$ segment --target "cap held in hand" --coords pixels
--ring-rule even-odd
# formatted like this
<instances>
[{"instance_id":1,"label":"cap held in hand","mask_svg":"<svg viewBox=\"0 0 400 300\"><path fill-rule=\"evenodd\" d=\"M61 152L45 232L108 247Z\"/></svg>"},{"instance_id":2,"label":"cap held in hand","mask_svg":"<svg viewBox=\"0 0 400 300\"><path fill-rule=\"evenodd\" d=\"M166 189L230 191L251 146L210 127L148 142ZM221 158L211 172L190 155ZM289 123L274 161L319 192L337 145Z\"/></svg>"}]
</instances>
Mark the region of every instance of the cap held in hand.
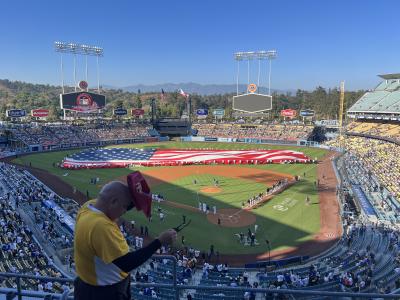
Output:
<instances>
[{"instance_id":1,"label":"cap held in hand","mask_svg":"<svg viewBox=\"0 0 400 300\"><path fill-rule=\"evenodd\" d=\"M135 171L127 176L127 181L128 185L132 198L133 205L135 206L138 211L142 211L146 216L146 217L150 217L151 213L152 196L151 195L150 189L144 177L139 171Z\"/></svg>"}]
</instances>

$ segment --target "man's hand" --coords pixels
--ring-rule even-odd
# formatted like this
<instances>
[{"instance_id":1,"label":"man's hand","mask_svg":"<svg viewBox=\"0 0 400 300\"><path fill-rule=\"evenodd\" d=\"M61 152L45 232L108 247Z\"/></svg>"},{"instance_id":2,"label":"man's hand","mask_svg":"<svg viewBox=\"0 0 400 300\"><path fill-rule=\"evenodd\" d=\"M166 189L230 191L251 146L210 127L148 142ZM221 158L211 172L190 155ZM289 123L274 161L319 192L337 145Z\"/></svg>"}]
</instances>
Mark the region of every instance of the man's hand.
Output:
<instances>
[{"instance_id":1,"label":"man's hand","mask_svg":"<svg viewBox=\"0 0 400 300\"><path fill-rule=\"evenodd\" d=\"M161 233L158 237L159 241L164 245L169 245L175 242L177 238L177 232L173 229L169 229Z\"/></svg>"}]
</instances>

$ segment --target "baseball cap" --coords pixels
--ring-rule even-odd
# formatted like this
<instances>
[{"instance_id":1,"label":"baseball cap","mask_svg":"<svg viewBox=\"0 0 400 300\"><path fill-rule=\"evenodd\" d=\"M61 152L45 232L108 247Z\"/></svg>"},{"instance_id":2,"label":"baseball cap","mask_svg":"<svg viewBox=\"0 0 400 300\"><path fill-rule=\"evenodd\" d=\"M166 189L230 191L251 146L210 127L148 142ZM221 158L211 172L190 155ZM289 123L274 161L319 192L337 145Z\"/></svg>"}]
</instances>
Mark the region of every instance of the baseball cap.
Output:
<instances>
[{"instance_id":1,"label":"baseball cap","mask_svg":"<svg viewBox=\"0 0 400 300\"><path fill-rule=\"evenodd\" d=\"M142 211L146 216L146 217L150 217L151 213L152 196L151 195L150 189L144 177L139 171L134 171L136 172L130 173L127 177L127 181L129 190L132 197L132 202L138 211Z\"/></svg>"}]
</instances>

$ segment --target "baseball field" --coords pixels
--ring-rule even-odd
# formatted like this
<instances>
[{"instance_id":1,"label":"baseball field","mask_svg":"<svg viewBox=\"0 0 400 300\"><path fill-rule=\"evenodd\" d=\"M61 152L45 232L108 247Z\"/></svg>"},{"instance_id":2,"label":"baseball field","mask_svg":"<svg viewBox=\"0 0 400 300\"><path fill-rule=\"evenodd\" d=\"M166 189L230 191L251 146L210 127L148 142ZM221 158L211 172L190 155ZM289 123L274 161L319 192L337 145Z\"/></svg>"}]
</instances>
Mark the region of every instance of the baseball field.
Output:
<instances>
[{"instance_id":1,"label":"baseball field","mask_svg":"<svg viewBox=\"0 0 400 300\"><path fill-rule=\"evenodd\" d=\"M150 236L155 236L164 229L176 226L182 222L183 216L192 223L179 234L177 247L182 246L182 242L199 250L207 251L211 245L223 256L229 257L233 255L254 258L266 258L267 239L272 251L272 257L303 252L295 252L308 244L308 249L316 250L317 246L334 241L340 233L335 215L338 210L334 196L335 178L330 162L331 153L321 149L304 147L219 143L184 142L166 142L161 143L125 145L119 147L176 149L176 148L249 149L290 149L303 152L311 158L321 160L320 164L226 165L200 165L161 167L145 167L135 168L144 174L151 188L152 192L163 195L166 201L152 203L153 216L151 222L137 211L129 212L123 217L127 220L135 220L135 227L148 226ZM14 162L34 169L43 169L49 177L56 176L71 187L92 199L96 197L102 185L112 180L125 180L126 175L135 170L125 168L115 169L65 170L54 166L68 155L79 150L74 150L28 155L15 159ZM295 175L300 176L300 180L279 194L274 196L260 207L247 211L242 209L242 205L250 198L263 192L278 180L285 178L292 179ZM240 233L246 236L249 230L256 233L254 246L239 240ZM199 210L199 203L204 203L210 208L208 213ZM90 183L92 178L99 178L99 182L95 184ZM160 219L160 211L164 214L164 219ZM311 200L307 204L306 197ZM330 221L334 225L327 225Z\"/></svg>"}]
</instances>

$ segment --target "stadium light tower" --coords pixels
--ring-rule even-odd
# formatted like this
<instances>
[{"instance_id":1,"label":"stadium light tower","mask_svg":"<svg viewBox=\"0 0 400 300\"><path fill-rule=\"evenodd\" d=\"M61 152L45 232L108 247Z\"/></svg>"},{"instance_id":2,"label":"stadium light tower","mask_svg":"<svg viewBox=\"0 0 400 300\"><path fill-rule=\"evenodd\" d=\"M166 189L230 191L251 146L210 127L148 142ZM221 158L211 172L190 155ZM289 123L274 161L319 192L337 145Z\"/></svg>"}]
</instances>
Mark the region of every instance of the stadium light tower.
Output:
<instances>
[{"instance_id":1,"label":"stadium light tower","mask_svg":"<svg viewBox=\"0 0 400 300\"><path fill-rule=\"evenodd\" d=\"M237 51L234 55L235 60L238 62L237 73L237 96L239 93L239 65L240 61L247 61L248 63L248 84L250 84L250 60L258 59L258 82L257 86L259 86L260 78L261 60L269 60L268 87L269 85L269 96L271 93L271 61L277 57L277 51L275 50L269 50L267 51L263 50L261 51L238 52Z\"/></svg>"},{"instance_id":2,"label":"stadium light tower","mask_svg":"<svg viewBox=\"0 0 400 300\"><path fill-rule=\"evenodd\" d=\"M86 66L85 70L86 74L86 81L88 81L88 56L96 56L97 60L97 85L98 91L100 94L99 81L99 57L102 57L104 53L103 48L96 46L92 46L84 44L71 43L70 41L69 43L57 41L54 43L55 51L61 53L61 67L62 89L64 94L64 86L63 63L63 53L70 53L74 55L74 78L75 92L76 90L76 55L84 55L86 59Z\"/></svg>"}]
</instances>

